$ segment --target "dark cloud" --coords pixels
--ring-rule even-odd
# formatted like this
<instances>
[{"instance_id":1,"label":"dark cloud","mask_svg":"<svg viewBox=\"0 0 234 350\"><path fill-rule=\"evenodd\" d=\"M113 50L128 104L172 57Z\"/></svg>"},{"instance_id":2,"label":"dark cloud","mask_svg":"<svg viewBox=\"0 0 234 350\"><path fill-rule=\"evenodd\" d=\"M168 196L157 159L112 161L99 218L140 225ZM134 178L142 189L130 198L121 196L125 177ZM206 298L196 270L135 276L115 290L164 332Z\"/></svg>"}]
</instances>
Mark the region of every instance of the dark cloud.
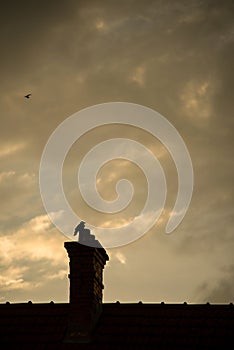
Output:
<instances>
[{"instance_id":1,"label":"dark cloud","mask_svg":"<svg viewBox=\"0 0 234 350\"><path fill-rule=\"evenodd\" d=\"M227 303L229 300L230 304L234 299L233 294L234 296L234 290L233 279L234 275L233 273L230 277L230 280L222 280L220 281L220 285L214 289L211 293L207 295L206 299L209 300L210 300L211 303ZM231 279L232 277L232 281Z\"/></svg>"},{"instance_id":2,"label":"dark cloud","mask_svg":"<svg viewBox=\"0 0 234 350\"><path fill-rule=\"evenodd\" d=\"M29 74L32 62L41 52L48 50L48 46L44 45L51 36L51 32L60 21L68 20L72 18L74 13L75 3L71 1L67 2L62 0L46 2L47 1L33 1L20 1L22 2L14 1L6 2L1 4L1 12L0 16L1 26L1 32L0 37L2 48L2 62L1 66L3 71L12 76L18 76L21 74ZM79 2L75 2L77 7Z\"/></svg>"},{"instance_id":3,"label":"dark cloud","mask_svg":"<svg viewBox=\"0 0 234 350\"><path fill-rule=\"evenodd\" d=\"M209 284L209 281L206 282L198 288L198 294L200 294L200 299L202 302L219 303L225 303L230 302L230 303L234 301L234 282L233 284L234 276L234 269L233 265L227 267L222 269L222 273L220 278L218 280L212 281L212 284Z\"/></svg>"}]
</instances>

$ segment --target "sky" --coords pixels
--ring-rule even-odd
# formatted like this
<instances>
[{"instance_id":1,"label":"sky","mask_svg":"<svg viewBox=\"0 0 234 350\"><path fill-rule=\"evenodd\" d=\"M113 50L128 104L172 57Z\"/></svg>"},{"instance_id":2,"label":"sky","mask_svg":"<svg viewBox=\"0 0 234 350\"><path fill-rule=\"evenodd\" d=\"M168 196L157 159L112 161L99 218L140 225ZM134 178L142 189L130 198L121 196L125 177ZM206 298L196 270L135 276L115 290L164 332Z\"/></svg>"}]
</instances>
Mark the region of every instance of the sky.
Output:
<instances>
[{"instance_id":1,"label":"sky","mask_svg":"<svg viewBox=\"0 0 234 350\"><path fill-rule=\"evenodd\" d=\"M115 184L120 178L128 178L132 183L135 191L132 201L125 211L112 215L99 213L88 207L81 197L77 184L77 170L82 159L89 150L103 140L118 137L136 140L154 152L164 169L168 192L164 211L155 225L139 239L125 246L107 249L110 260L104 270L104 302L134 302L203 303L229 303L234 301L233 168L233 56L234 46L233 1L164 0L146 1L135 0L81 1L77 0L13 1L1 3L0 20L1 63L0 68L0 118L1 122L0 155L0 302L50 302L68 302L68 257L63 244L69 239L57 229L50 220L42 203L39 185L39 167L43 150L50 136L57 126L72 114L94 105L109 102L131 102L151 108L165 117L180 133L190 153L194 172L194 189L190 206L182 222L171 235L165 234L165 227L174 204L178 187L176 168L166 148L150 134L137 128L124 125L101 126L82 136L72 147L64 163L63 176L64 191L74 211L88 222L106 227L120 225L138 215L144 204L147 193L147 182L141 170L129 161L116 159L106 164L98 174L97 185L103 198L111 201L116 197ZM29 100L23 97L28 93L33 94Z\"/></svg>"}]
</instances>

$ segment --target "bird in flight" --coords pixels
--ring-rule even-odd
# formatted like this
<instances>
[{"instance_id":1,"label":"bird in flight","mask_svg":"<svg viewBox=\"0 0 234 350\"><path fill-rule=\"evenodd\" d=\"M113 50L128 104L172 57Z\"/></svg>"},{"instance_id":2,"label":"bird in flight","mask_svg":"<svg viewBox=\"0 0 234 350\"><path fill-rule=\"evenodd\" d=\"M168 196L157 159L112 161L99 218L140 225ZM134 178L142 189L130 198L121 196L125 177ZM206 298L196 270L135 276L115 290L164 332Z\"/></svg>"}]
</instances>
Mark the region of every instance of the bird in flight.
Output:
<instances>
[{"instance_id":1,"label":"bird in flight","mask_svg":"<svg viewBox=\"0 0 234 350\"><path fill-rule=\"evenodd\" d=\"M24 96L24 97L28 99L30 98L31 94L31 93L28 94Z\"/></svg>"}]
</instances>

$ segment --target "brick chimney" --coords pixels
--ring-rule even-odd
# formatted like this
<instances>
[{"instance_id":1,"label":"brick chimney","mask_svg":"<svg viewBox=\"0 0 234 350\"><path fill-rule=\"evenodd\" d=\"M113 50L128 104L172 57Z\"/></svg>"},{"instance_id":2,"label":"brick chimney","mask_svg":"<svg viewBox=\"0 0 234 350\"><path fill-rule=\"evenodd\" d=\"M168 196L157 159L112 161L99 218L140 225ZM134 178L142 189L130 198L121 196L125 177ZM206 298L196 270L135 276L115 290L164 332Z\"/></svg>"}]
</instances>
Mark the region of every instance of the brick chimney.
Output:
<instances>
[{"instance_id":1,"label":"brick chimney","mask_svg":"<svg viewBox=\"0 0 234 350\"><path fill-rule=\"evenodd\" d=\"M66 336L64 341L73 343L80 342L89 342L91 339L91 333L102 311L102 306L103 274L104 267L109 258L104 248L98 248L71 241L73 242L65 242L64 246L68 253L70 261L69 265L70 269L69 280L70 278L70 306L70 319ZM96 241L98 246L101 247L100 243Z\"/></svg>"}]
</instances>

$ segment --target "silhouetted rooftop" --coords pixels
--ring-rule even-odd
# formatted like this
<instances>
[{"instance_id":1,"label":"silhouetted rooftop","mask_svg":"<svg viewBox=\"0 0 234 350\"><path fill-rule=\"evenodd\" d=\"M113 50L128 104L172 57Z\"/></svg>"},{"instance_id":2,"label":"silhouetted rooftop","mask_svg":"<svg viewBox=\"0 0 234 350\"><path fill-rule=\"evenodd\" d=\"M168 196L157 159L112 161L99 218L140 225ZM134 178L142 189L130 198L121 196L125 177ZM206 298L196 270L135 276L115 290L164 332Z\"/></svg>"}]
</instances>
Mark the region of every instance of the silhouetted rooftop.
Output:
<instances>
[{"instance_id":1,"label":"silhouetted rooftop","mask_svg":"<svg viewBox=\"0 0 234 350\"><path fill-rule=\"evenodd\" d=\"M0 304L0 342L1 348L8 345L16 349L119 349L127 348L132 349L151 349L155 348L168 349L200 349L221 348L234 348L234 304L215 305L209 304L145 304L140 302L136 304L109 303L103 304L103 310L92 334L90 343L63 343L68 330L70 304L34 304L30 302L25 304Z\"/></svg>"},{"instance_id":2,"label":"silhouetted rooftop","mask_svg":"<svg viewBox=\"0 0 234 350\"><path fill-rule=\"evenodd\" d=\"M234 304L217 305L203 304L198 305L192 304L145 304L141 302L133 304L127 303L102 303L102 294L103 286L102 274L105 264L109 258L104 248L95 248L83 245L76 242L65 242L64 246L68 253L70 261L69 266L70 292L69 303L60 304L50 303L35 304L31 302L19 304L0 304L0 347L3 348L43 350L48 349L92 349L141 349L193 349L234 348Z\"/></svg>"}]
</instances>

